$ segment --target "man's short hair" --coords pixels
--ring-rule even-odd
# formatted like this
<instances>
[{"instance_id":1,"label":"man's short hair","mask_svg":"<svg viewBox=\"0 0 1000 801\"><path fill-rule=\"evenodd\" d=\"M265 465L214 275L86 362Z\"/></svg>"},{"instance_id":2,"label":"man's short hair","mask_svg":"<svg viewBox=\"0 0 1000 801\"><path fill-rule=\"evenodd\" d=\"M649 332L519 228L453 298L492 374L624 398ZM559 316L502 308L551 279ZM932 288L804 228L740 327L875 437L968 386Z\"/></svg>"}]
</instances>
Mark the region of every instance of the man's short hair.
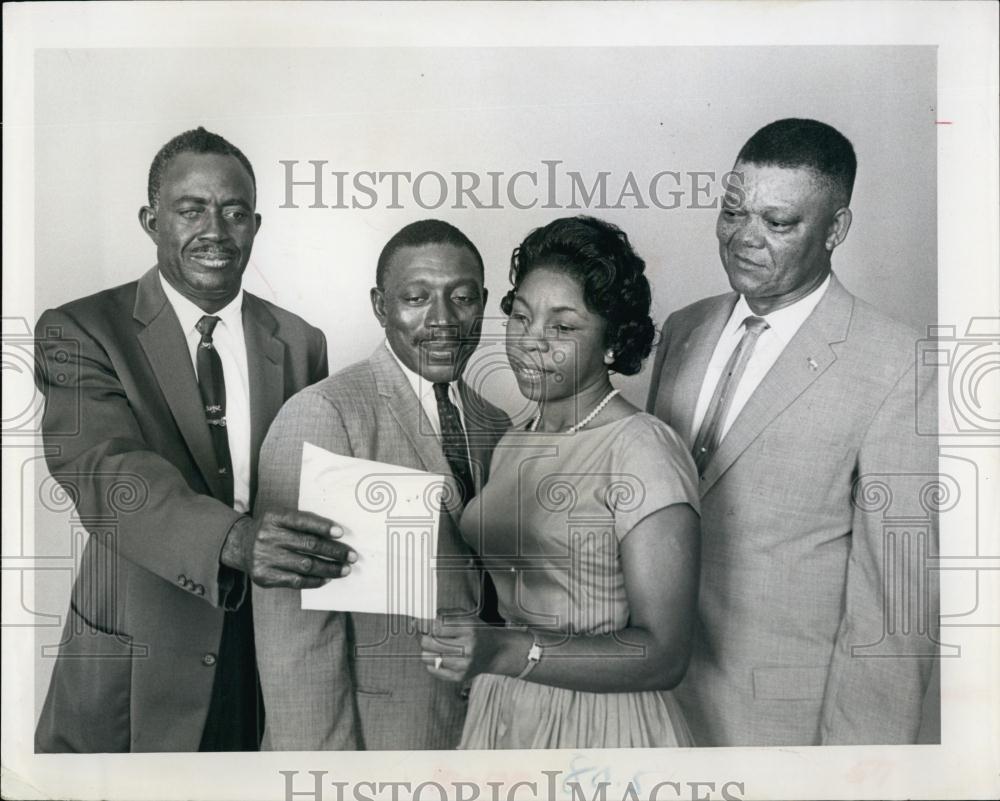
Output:
<instances>
[{"instance_id":1,"label":"man's short hair","mask_svg":"<svg viewBox=\"0 0 1000 801\"><path fill-rule=\"evenodd\" d=\"M762 166L769 165L790 168L806 168L812 170L829 183L840 204L846 205L850 202L857 168L856 156L851 142L842 134L830 125L811 119L788 118L775 121L758 130L744 145L736 160Z\"/></svg>"},{"instance_id":2,"label":"man's short hair","mask_svg":"<svg viewBox=\"0 0 1000 801\"><path fill-rule=\"evenodd\" d=\"M255 195L256 187L254 171L247 157L234 145L221 136L200 127L186 131L174 137L161 148L153 159L149 172L147 190L148 201L151 208L158 204L162 177L170 162L181 153L212 154L233 156L245 167L250 175Z\"/></svg>"},{"instance_id":3,"label":"man's short hair","mask_svg":"<svg viewBox=\"0 0 1000 801\"><path fill-rule=\"evenodd\" d=\"M454 226L444 221L433 219L425 219L408 224L390 238L382 250L378 259L376 274L376 288L383 289L389 263L396 252L404 248L446 244L468 249L475 256L481 276L484 274L483 260L477 248L467 236Z\"/></svg>"}]
</instances>

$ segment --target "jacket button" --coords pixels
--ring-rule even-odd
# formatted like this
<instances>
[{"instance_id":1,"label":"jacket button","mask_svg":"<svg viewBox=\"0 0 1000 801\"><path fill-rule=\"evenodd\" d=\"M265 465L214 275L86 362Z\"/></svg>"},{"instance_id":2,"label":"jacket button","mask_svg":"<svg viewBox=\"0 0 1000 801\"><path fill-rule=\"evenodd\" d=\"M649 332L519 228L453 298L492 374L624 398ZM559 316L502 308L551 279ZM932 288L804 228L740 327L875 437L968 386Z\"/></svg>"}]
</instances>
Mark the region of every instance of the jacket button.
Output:
<instances>
[{"instance_id":1,"label":"jacket button","mask_svg":"<svg viewBox=\"0 0 1000 801\"><path fill-rule=\"evenodd\" d=\"M211 653L206 653L202 658L202 664L206 666L213 666L217 663L217 658L215 654Z\"/></svg>"}]
</instances>

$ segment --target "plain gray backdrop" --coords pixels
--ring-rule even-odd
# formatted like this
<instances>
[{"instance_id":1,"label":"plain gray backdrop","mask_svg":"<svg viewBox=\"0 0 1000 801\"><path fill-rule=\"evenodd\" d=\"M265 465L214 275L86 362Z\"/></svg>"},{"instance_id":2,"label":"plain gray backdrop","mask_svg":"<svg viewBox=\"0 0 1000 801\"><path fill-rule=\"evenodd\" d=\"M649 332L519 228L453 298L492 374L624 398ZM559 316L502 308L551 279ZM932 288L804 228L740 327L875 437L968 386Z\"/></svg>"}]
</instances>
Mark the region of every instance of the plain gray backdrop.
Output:
<instances>
[{"instance_id":1,"label":"plain gray backdrop","mask_svg":"<svg viewBox=\"0 0 1000 801\"><path fill-rule=\"evenodd\" d=\"M300 209L279 208L285 198L283 160L300 160L298 177L309 177L309 159L327 160L327 171L475 172L544 172L543 160L561 160L561 201L569 201L567 170L579 171L589 186L599 171L607 171L611 204L630 171L643 189L658 171L725 173L745 140L761 126L779 117L815 117L840 129L855 145L859 164L850 235L834 255L834 269L849 290L923 333L936 317L936 51L934 47L817 47L451 48L229 49L83 49L37 51L35 83L35 312L135 279L155 263L155 250L137 223L150 161L161 145L181 131L203 124L238 145L255 165L262 226L244 282L245 288L305 317L328 335L331 372L368 355L383 337L367 301L378 254L385 241L404 224L425 217L440 217L460 227L479 247L485 260L490 316L499 317L511 250L530 229L565 214L592 213L621 225L647 262L657 324L683 304L728 290L714 233L717 209L689 207L712 199L687 193L677 209L544 210L544 186L534 209L451 209L423 210L403 191L401 209L389 209L386 189L373 210L312 209L310 191L295 190ZM526 412L496 344L484 349L483 392L512 412ZM36 503L36 553L68 556L68 512ZM40 573L35 611L61 616L66 609L71 573ZM642 405L649 377L647 371L615 382L630 400ZM38 663L36 700L44 696L51 665L44 657ZM39 645L58 642L59 628L38 628ZM485 326L487 341L503 335L498 318Z\"/></svg>"}]
</instances>

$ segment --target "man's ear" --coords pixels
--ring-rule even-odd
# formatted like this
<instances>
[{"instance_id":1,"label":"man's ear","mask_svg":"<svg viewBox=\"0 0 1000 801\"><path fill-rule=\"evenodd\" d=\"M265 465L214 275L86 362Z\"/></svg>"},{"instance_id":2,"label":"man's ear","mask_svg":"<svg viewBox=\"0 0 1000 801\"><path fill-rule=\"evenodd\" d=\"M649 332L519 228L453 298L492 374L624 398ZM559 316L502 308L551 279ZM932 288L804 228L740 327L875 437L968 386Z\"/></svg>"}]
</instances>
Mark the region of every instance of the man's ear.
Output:
<instances>
[{"instance_id":1,"label":"man's ear","mask_svg":"<svg viewBox=\"0 0 1000 801\"><path fill-rule=\"evenodd\" d=\"M825 243L827 251L831 252L843 242L846 238L852 222L852 214L849 208L843 207L836 212Z\"/></svg>"},{"instance_id":2,"label":"man's ear","mask_svg":"<svg viewBox=\"0 0 1000 801\"><path fill-rule=\"evenodd\" d=\"M482 293L482 303L485 311L488 299L488 290L483 286Z\"/></svg>"},{"instance_id":3,"label":"man's ear","mask_svg":"<svg viewBox=\"0 0 1000 801\"><path fill-rule=\"evenodd\" d=\"M157 215L155 208L148 206L142 206L138 214L140 225L153 242L158 244Z\"/></svg>"},{"instance_id":4,"label":"man's ear","mask_svg":"<svg viewBox=\"0 0 1000 801\"><path fill-rule=\"evenodd\" d=\"M259 232L262 222L262 217L259 213L255 213L254 217L255 217L256 226L255 233Z\"/></svg>"},{"instance_id":5,"label":"man's ear","mask_svg":"<svg viewBox=\"0 0 1000 801\"><path fill-rule=\"evenodd\" d=\"M384 291L376 287L372 287L370 291L370 298L373 312L381 327L385 329L386 321L386 317L384 301Z\"/></svg>"}]
</instances>

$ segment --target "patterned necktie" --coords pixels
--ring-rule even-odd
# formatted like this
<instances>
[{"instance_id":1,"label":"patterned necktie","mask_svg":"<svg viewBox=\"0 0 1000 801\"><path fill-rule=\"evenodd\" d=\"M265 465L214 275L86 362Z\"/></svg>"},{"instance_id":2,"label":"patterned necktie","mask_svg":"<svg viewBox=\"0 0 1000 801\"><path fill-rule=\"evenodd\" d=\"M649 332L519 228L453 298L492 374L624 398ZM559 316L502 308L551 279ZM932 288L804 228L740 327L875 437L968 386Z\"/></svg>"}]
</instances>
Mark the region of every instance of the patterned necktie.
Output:
<instances>
[{"instance_id":1,"label":"patterned necktie","mask_svg":"<svg viewBox=\"0 0 1000 801\"><path fill-rule=\"evenodd\" d=\"M769 328L769 324L762 318L750 315L742 323L746 330L738 345L726 364L707 410L692 451L699 475L703 476L706 468L721 441L722 430L736 390L752 354L756 342L762 332Z\"/></svg>"},{"instance_id":2,"label":"patterned necktie","mask_svg":"<svg viewBox=\"0 0 1000 801\"><path fill-rule=\"evenodd\" d=\"M213 683L208 712L199 751L237 751L258 750L263 728L263 705L255 665L251 599L249 593L238 609L226 611L217 654L216 674ZM213 330L220 320L217 316L204 315L195 326L201 335L196 360L199 386L216 456L219 477L223 483L225 496L219 499L231 506L233 502L233 473L226 421L226 392L222 362L213 342Z\"/></svg>"},{"instance_id":3,"label":"patterned necktie","mask_svg":"<svg viewBox=\"0 0 1000 801\"><path fill-rule=\"evenodd\" d=\"M210 430L220 478L225 491L224 501L231 506L234 498L234 485L232 466L225 415L226 395L224 375L221 360L213 344L213 331L220 318L216 316L204 315L195 326L201 335L196 358L199 386L208 425Z\"/></svg>"},{"instance_id":4,"label":"patterned necktie","mask_svg":"<svg viewBox=\"0 0 1000 801\"><path fill-rule=\"evenodd\" d=\"M468 503L475 493L475 486L468 454L466 435L457 407L449 399L449 385L445 383L434 383L433 388L436 399L441 432L442 444L445 456L455 478L461 486L464 503Z\"/></svg>"},{"instance_id":5,"label":"patterned necktie","mask_svg":"<svg viewBox=\"0 0 1000 801\"><path fill-rule=\"evenodd\" d=\"M445 383L435 383L433 387L436 399L444 454L455 478L461 486L465 504L469 502L475 494L475 486L467 446L466 435L458 409L449 399L449 385ZM484 568L481 558L478 554L473 554L473 561L480 578L481 598L480 618L491 625L502 626L504 622L498 611L498 599L495 586L489 574Z\"/></svg>"}]
</instances>

